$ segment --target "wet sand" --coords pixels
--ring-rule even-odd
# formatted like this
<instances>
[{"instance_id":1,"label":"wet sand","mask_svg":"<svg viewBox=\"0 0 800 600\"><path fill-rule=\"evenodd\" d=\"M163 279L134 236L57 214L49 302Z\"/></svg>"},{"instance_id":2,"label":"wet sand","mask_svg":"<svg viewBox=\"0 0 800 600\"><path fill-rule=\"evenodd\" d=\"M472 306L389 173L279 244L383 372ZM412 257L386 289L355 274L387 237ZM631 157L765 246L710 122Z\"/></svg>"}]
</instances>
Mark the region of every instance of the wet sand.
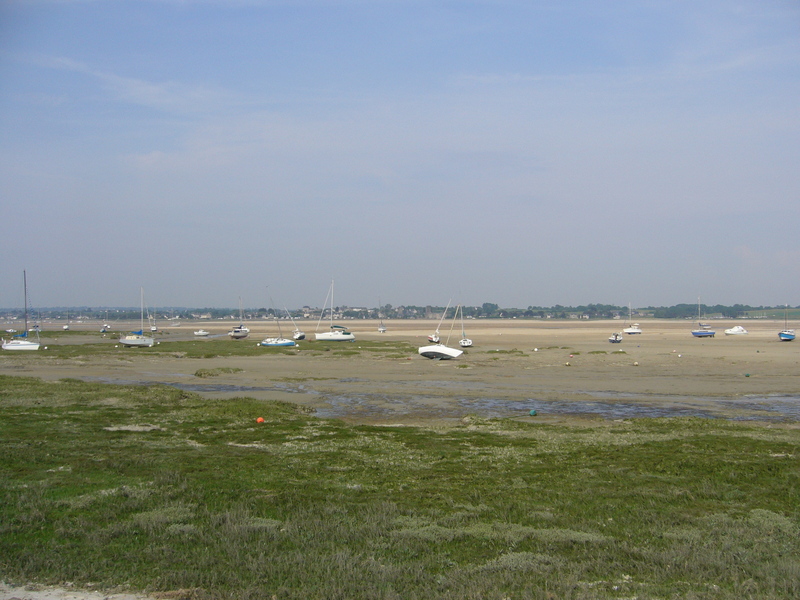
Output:
<instances>
[{"instance_id":1,"label":"wet sand","mask_svg":"<svg viewBox=\"0 0 800 600\"><path fill-rule=\"evenodd\" d=\"M50 359L45 350L32 357L0 355L0 373L37 376L53 382L65 377L121 383L166 383L221 399L239 396L283 400L301 405L321 416L362 423L445 425L469 416L517 418L539 422L576 422L584 418L612 420L651 416L701 416L792 423L800 421L800 342L779 342L777 334L784 323L764 320L714 322L716 338L698 339L689 334L695 323L681 320L642 320L642 335L624 335L621 344L609 344L608 335L623 328L621 321L563 321L469 320L464 324L475 345L454 361L434 361L418 356L416 349L436 327L437 321L386 321L388 333L378 333L376 321L346 321L358 339L354 342L323 343L309 340L300 343L302 351L289 355L265 352L264 356L194 359L119 348L119 353L88 359ZM221 337L231 328L230 321L193 323L160 330L157 338L162 344L171 340L197 340L191 332L201 327ZM399 354L366 351L338 353L359 350L359 341L402 340L414 346L410 352ZM251 337L230 344L254 344L278 331L273 322L250 323ZM442 340L457 348L461 330L458 323L450 333L449 324L441 327ZM194 376L199 369L236 368L242 371L208 378ZM97 342L99 339L72 335L47 341L51 344ZM725 337L723 330L740 323L750 332L746 335ZM315 323L298 323L312 340ZM283 334L288 335L292 326L283 325ZM94 325L81 325L94 333Z\"/></svg>"}]
</instances>

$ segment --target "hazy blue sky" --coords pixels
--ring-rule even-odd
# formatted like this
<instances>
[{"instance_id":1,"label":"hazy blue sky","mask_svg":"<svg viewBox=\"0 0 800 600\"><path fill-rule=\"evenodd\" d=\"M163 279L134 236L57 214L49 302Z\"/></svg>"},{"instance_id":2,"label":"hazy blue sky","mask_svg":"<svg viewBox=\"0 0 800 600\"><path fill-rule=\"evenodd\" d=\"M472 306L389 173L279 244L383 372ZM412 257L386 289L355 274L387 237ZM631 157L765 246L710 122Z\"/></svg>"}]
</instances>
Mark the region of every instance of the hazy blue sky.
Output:
<instances>
[{"instance_id":1,"label":"hazy blue sky","mask_svg":"<svg viewBox=\"0 0 800 600\"><path fill-rule=\"evenodd\" d=\"M336 279L336 303L353 305L493 302L505 306L599 303L641 306L692 303L800 304L800 6L795 0L637 0L613 2L548 0L218 0L0 0L0 206L2 218L0 306L22 306L22 269L27 269L31 301L37 306L137 305L141 285L151 306L236 306L241 295L246 306L322 304L332 278Z\"/></svg>"}]
</instances>

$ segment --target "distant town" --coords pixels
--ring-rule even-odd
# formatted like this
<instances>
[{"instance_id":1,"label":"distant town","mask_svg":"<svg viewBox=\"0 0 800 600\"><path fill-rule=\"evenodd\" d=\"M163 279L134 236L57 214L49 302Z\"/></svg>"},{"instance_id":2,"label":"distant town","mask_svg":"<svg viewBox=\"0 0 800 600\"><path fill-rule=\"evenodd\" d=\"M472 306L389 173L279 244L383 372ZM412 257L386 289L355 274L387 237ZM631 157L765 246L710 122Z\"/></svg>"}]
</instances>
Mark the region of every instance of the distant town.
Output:
<instances>
[{"instance_id":1,"label":"distant town","mask_svg":"<svg viewBox=\"0 0 800 600\"><path fill-rule=\"evenodd\" d=\"M800 307L732 305L712 305L682 304L666 307L631 308L624 306L593 304L582 306L567 306L557 305L549 307L503 308L494 303L484 303L480 306L463 306L463 314L466 319L552 319L556 320L577 319L590 320L625 319L696 319L700 316L704 319L762 319L785 318L795 319L800 317ZM447 307L430 305L424 306L386 304L378 307L335 306L333 310L333 319L341 320L394 319L437 319ZM102 321L139 319L141 307L59 307L39 309L29 307L29 320ZM147 316L161 321L190 320L240 320L239 308L201 308L167 307L146 309ZM243 310L244 320L303 319L320 319L324 310L317 307L304 306L289 310L266 308L247 308ZM23 308L0 309L0 320L11 321L23 318ZM324 316L330 319L330 308L325 308Z\"/></svg>"}]
</instances>

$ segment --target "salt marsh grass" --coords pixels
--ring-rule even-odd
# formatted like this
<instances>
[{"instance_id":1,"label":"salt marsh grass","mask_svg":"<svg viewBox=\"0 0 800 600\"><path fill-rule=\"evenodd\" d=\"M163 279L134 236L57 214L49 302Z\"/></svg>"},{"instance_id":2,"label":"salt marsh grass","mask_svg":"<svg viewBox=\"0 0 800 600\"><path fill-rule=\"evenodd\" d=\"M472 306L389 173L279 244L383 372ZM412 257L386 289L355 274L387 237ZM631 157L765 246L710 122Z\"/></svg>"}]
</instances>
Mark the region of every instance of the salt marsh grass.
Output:
<instances>
[{"instance_id":1,"label":"salt marsh grass","mask_svg":"<svg viewBox=\"0 0 800 600\"><path fill-rule=\"evenodd\" d=\"M697 419L639 420L575 428L471 417L450 428L356 426L315 418L288 404L244 398L210 400L169 387L112 386L64 379L56 384L29 378L0 377L0 579L13 583L73 584L127 588L195 598L449 598L715 598L794 598L800 596L800 434L793 428Z\"/></svg>"}]
</instances>

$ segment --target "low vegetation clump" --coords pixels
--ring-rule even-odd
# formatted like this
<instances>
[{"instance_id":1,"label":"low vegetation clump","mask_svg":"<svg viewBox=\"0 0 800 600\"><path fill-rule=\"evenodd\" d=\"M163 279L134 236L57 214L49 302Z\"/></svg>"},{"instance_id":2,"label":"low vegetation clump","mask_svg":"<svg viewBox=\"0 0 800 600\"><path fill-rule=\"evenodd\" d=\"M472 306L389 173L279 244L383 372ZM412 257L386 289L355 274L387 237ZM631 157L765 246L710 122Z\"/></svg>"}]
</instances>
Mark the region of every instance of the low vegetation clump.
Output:
<instances>
[{"instance_id":1,"label":"low vegetation clump","mask_svg":"<svg viewBox=\"0 0 800 600\"><path fill-rule=\"evenodd\" d=\"M222 598L451 598L662 598L767 599L800 597L800 430L702 419L647 419L590 425L580 428L471 417L448 429L360 426L312 417L289 404L244 398L213 400L165 386L118 386L63 380L57 383L3 376L0 385L0 581L142 590L167 597Z\"/></svg>"},{"instance_id":2,"label":"low vegetation clump","mask_svg":"<svg viewBox=\"0 0 800 600\"><path fill-rule=\"evenodd\" d=\"M207 368L198 369L194 375L199 378L203 378L216 377L220 375L233 373L242 372L242 368L228 367L217 367L219 368L205 369Z\"/></svg>"}]
</instances>

